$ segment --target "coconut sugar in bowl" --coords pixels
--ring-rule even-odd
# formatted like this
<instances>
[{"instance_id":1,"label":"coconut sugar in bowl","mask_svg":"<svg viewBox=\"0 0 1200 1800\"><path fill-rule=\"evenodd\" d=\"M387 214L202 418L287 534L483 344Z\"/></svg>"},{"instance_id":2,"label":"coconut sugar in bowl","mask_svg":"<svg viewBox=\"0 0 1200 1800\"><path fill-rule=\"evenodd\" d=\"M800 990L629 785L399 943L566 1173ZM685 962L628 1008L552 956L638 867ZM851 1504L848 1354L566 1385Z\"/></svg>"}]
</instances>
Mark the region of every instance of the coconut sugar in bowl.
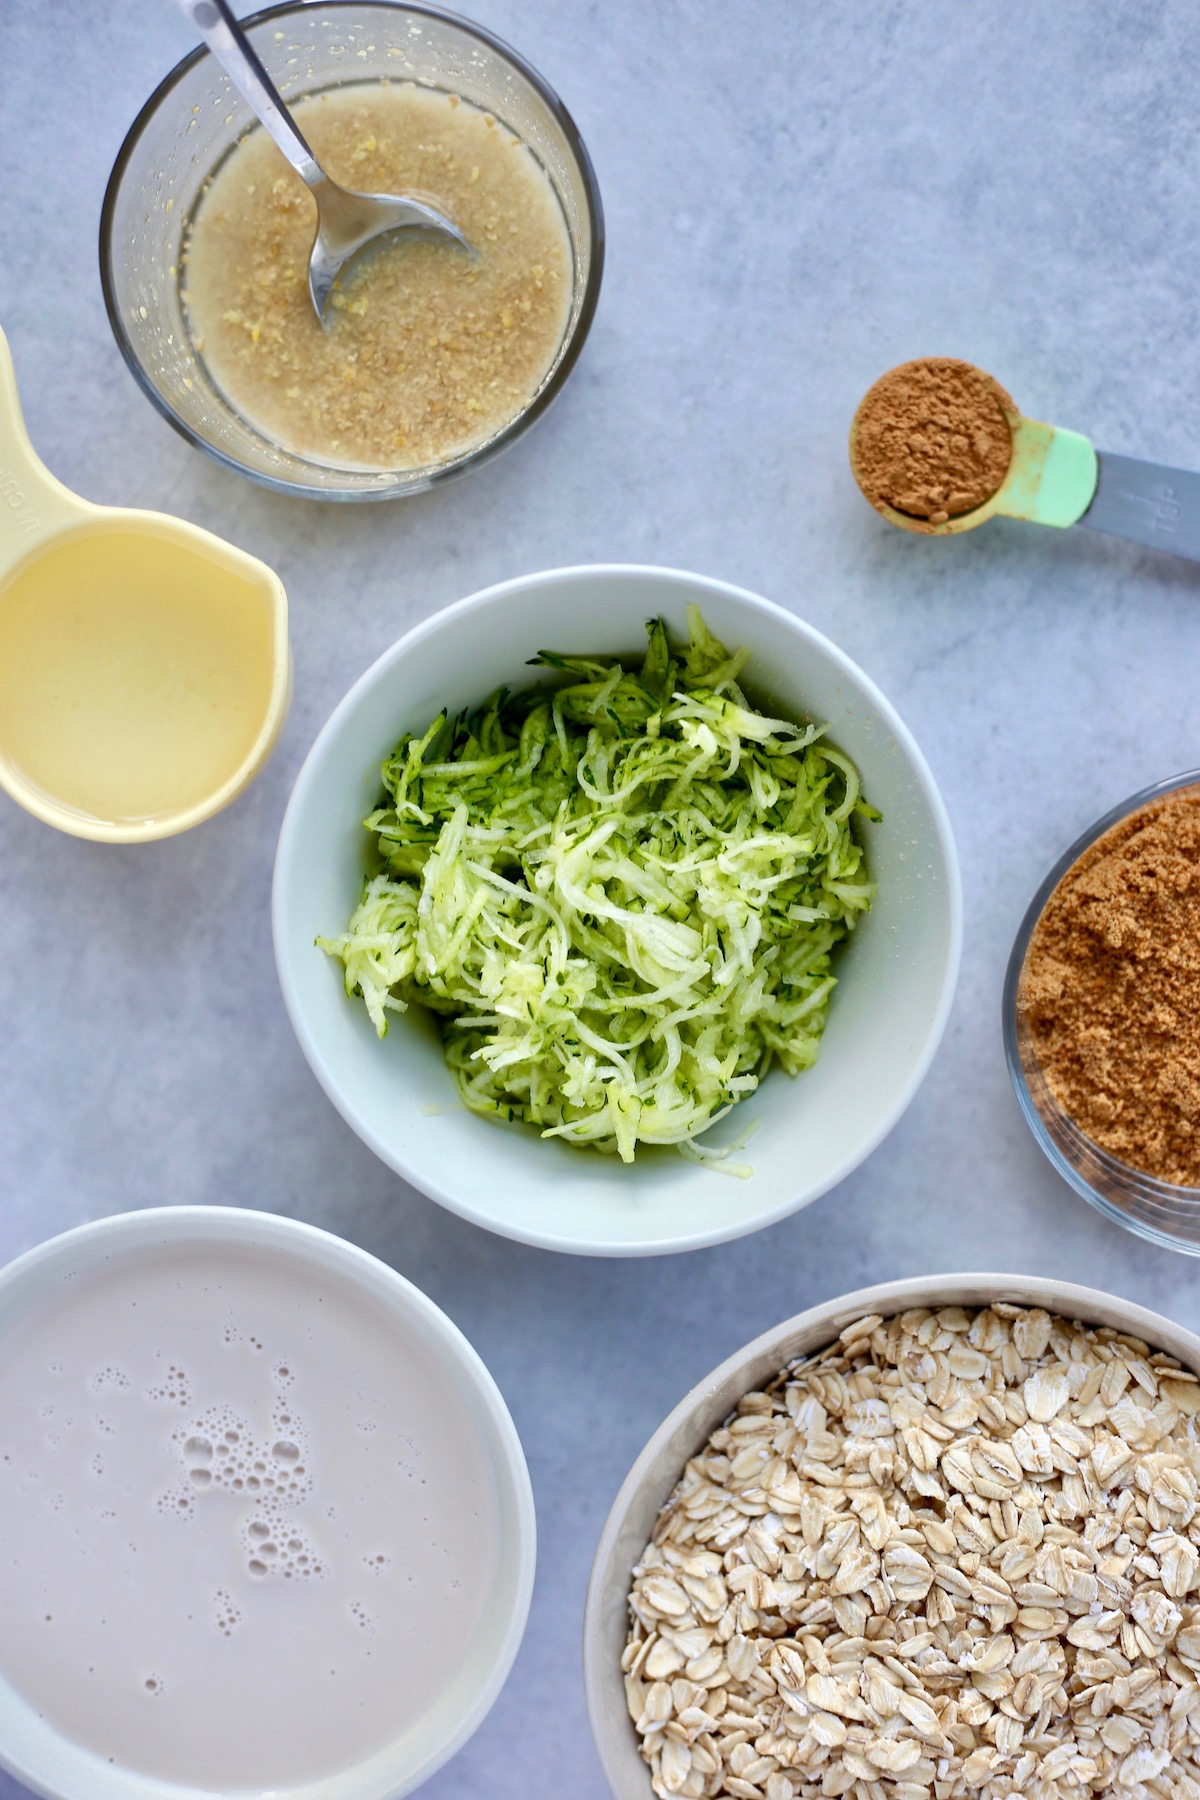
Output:
<instances>
[{"instance_id":1,"label":"coconut sugar in bowl","mask_svg":"<svg viewBox=\"0 0 1200 1800\"><path fill-rule=\"evenodd\" d=\"M553 91L516 53L473 24L422 6L349 2L272 8L243 22L250 42L335 179L360 190L417 192L456 218L475 254L409 233L348 266L321 328L308 298L306 272L316 208L210 54L199 48L181 62L149 100L126 138L109 183L101 226L101 269L110 322L126 360L149 398L189 441L241 473L277 490L316 498L375 499L412 494L488 459L527 430L562 388L586 339L598 296L603 259L603 219L594 171L575 125Z\"/></svg>"},{"instance_id":2,"label":"coconut sugar in bowl","mask_svg":"<svg viewBox=\"0 0 1200 1800\"><path fill-rule=\"evenodd\" d=\"M1048 874L1026 912L1011 953L1003 996L1003 1027L1008 1068L1022 1113L1053 1167L1097 1210L1142 1237L1187 1254L1200 1255L1200 771L1190 771L1143 790L1105 814L1065 852Z\"/></svg>"}]
</instances>

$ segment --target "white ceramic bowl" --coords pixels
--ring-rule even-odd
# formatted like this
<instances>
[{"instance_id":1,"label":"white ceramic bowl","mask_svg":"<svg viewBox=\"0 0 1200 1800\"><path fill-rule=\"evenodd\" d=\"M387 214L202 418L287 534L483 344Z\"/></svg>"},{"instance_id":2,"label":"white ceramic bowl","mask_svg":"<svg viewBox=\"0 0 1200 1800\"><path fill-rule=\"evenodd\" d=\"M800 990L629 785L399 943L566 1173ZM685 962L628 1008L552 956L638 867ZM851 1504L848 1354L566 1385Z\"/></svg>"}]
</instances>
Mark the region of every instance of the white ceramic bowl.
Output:
<instances>
[{"instance_id":1,"label":"white ceramic bowl","mask_svg":"<svg viewBox=\"0 0 1200 1800\"><path fill-rule=\"evenodd\" d=\"M532 1592L536 1534L532 1491L521 1446L503 1398L483 1363L459 1330L425 1295L391 1268L336 1236L276 1215L216 1207L172 1207L118 1215L58 1236L36 1247L0 1271L0 1317L9 1322L85 1270L150 1251L201 1246L257 1251L320 1274L322 1282L341 1288L386 1315L389 1327L448 1378L462 1398L477 1444L492 1475L499 1539L494 1584L467 1659L415 1726L341 1775L271 1789L272 1800L400 1800L440 1768L478 1728L501 1690L523 1636ZM0 1674L0 1767L49 1800L212 1800L211 1790L159 1779L120 1766L60 1733Z\"/></svg>"},{"instance_id":2,"label":"white ceramic bowl","mask_svg":"<svg viewBox=\"0 0 1200 1800\"><path fill-rule=\"evenodd\" d=\"M886 698L836 646L782 608L728 584L674 571L640 567L598 566L547 572L491 587L439 613L392 647L352 688L319 735L296 783L282 828L275 869L273 916L276 957L285 1001L302 1049L330 1098L354 1130L390 1167L454 1212L504 1235L560 1251L629 1256L689 1249L734 1238L782 1218L824 1193L859 1164L895 1124L914 1094L941 1039L961 953L961 898L956 856L945 810L921 753ZM432 1020L405 1014L379 1042L361 1004L344 996L341 966L313 947L316 935L340 932L361 893L369 841L361 822L381 796L379 766L404 730L423 728L440 710L478 702L501 683L518 688L535 679L526 662L538 650L637 654L645 645L644 621L661 613L675 637L685 640L687 603L698 602L712 630L731 647L748 647L748 684L782 712L828 722L830 740L851 755L884 822L868 829L869 860L878 898L844 957L818 1064L795 1080L774 1072L718 1131L730 1138L753 1120L758 1127L741 1158L754 1172L746 1181L689 1162L672 1150L640 1151L634 1166L469 1114L459 1105Z\"/></svg>"},{"instance_id":3,"label":"white ceramic bowl","mask_svg":"<svg viewBox=\"0 0 1200 1800\"><path fill-rule=\"evenodd\" d=\"M602 1532L594 1559L585 1610L583 1656L586 1697L594 1739L615 1800L654 1800L649 1769L642 1759L626 1704L620 1659L628 1634L627 1600L634 1568L651 1535L658 1514L694 1454L745 1394L758 1388L793 1359L828 1346L852 1321L874 1313L887 1318L913 1307L984 1306L999 1300L1036 1307L1089 1324L1113 1326L1173 1355L1182 1364L1200 1372L1200 1337L1148 1310L1098 1290L1036 1278L990 1274L962 1274L895 1281L839 1297L782 1323L731 1356L685 1397L650 1439L621 1487Z\"/></svg>"}]
</instances>

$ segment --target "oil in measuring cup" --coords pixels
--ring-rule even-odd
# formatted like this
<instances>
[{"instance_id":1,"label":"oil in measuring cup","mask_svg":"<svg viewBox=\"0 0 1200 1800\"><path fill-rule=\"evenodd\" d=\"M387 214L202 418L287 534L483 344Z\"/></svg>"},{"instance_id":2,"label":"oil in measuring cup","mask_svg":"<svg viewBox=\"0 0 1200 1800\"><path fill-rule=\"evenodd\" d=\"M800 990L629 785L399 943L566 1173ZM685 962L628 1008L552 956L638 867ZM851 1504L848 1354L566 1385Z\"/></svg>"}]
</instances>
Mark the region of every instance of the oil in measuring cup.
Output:
<instances>
[{"instance_id":1,"label":"oil in measuring cup","mask_svg":"<svg viewBox=\"0 0 1200 1800\"><path fill-rule=\"evenodd\" d=\"M285 596L277 577L261 563L196 527L158 514L94 506L71 493L42 467L25 435L7 347L0 334L0 451L15 473L0 520L0 784L29 811L68 833L110 841L135 841L174 834L211 815L239 794L265 762L283 724L290 688Z\"/></svg>"}]
</instances>

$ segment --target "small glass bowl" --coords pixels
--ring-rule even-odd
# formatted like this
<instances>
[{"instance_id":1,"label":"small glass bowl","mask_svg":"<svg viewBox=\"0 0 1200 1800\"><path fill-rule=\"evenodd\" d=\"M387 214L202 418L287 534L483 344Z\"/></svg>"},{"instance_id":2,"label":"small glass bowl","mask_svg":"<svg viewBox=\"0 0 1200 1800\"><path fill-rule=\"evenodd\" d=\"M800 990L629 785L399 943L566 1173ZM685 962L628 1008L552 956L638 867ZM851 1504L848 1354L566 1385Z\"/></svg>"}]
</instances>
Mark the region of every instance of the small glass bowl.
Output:
<instances>
[{"instance_id":1,"label":"small glass bowl","mask_svg":"<svg viewBox=\"0 0 1200 1800\"><path fill-rule=\"evenodd\" d=\"M1190 770L1142 790L1101 817L1057 861L1035 895L1020 925L1008 964L1002 1000L1004 1045L1009 1072L1021 1110L1036 1140L1056 1170L1098 1211L1145 1239L1187 1254L1200 1255L1200 1189L1163 1182L1117 1159L1085 1135L1052 1094L1034 1050L1031 1031L1020 1003L1021 984L1033 930L1056 886L1083 853L1115 825L1152 802L1178 790L1200 787L1200 770Z\"/></svg>"},{"instance_id":2,"label":"small glass bowl","mask_svg":"<svg viewBox=\"0 0 1200 1800\"><path fill-rule=\"evenodd\" d=\"M345 501L394 498L415 493L488 460L528 429L562 388L586 339L599 295L604 246L601 200L591 161L571 117L545 81L511 49L472 22L408 0L302 0L255 13L241 25L285 100L351 83L400 79L457 94L494 115L520 137L540 162L560 201L572 248L572 297L567 326L553 364L527 407L491 438L440 464L394 471L341 468L282 449L249 425L218 392L194 349L183 316L178 277L181 239L206 179L253 121L253 115L210 53L200 46L181 61L152 94L125 138L108 184L100 226L101 280L110 323L125 360L152 403L187 440L229 467L278 492Z\"/></svg>"}]
</instances>

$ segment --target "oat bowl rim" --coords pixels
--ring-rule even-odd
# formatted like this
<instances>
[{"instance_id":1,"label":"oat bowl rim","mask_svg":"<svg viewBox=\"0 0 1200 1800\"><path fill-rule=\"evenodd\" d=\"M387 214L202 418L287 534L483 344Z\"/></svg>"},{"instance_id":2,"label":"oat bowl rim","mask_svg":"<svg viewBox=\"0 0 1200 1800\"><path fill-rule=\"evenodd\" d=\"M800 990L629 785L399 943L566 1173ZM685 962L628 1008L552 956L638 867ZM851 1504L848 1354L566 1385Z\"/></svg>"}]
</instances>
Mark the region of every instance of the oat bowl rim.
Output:
<instances>
[{"instance_id":1,"label":"oat bowl rim","mask_svg":"<svg viewBox=\"0 0 1200 1800\"><path fill-rule=\"evenodd\" d=\"M357 469L282 449L239 413L211 381L187 334L174 263L158 266L152 250L149 265L132 276L124 259L137 256L137 232L149 232L157 209L175 210L173 193L133 193L139 155L145 157L165 106L196 71L212 68L220 102L236 125L220 125L220 141L182 172L198 192L188 196L168 234L176 245L203 183L255 120L203 43L188 51L155 87L124 136L105 189L99 228L100 277L106 312L118 349L144 395L186 442L234 472L279 494L346 503L399 499L420 493L486 463L522 436L545 412L567 382L588 337L599 297L605 259L605 227L598 179L579 128L555 90L522 54L477 22L423 0L284 0L246 16L240 24L269 65L274 45L263 28L288 22L314 30L320 18L354 21L372 13L412 18L429 32L443 31L471 42L475 59L505 71L510 91L521 101L532 96L530 116L561 160L563 180L555 179L542 146L531 144L564 209L572 251L572 309L558 353L530 402L487 440L439 463L397 471ZM307 80L272 71L286 99L349 83L344 76L317 80L311 68ZM207 109L197 104L164 141L180 145ZM149 164L152 179L172 185L180 176ZM563 196L566 184L573 188L572 205ZM156 162L169 154L159 144Z\"/></svg>"},{"instance_id":2,"label":"oat bowl rim","mask_svg":"<svg viewBox=\"0 0 1200 1800\"><path fill-rule=\"evenodd\" d=\"M595 1746L615 1800L653 1800L649 1767L642 1761L626 1702L620 1660L628 1632L627 1601L635 1563L650 1538L658 1513L673 1491L687 1463L744 1395L762 1386L794 1359L828 1348L848 1325L872 1313L886 1319L916 1307L985 1307L998 1301L1038 1309L1090 1326L1110 1326L1141 1339L1200 1375L1200 1337L1162 1315L1102 1290L1046 1278L994 1273L962 1273L908 1278L863 1288L818 1304L773 1327L734 1352L689 1391L653 1433L623 1481L601 1531L591 1569L584 1612L582 1654L586 1701Z\"/></svg>"},{"instance_id":3,"label":"oat bowl rim","mask_svg":"<svg viewBox=\"0 0 1200 1800\"><path fill-rule=\"evenodd\" d=\"M516 1240L577 1254L622 1256L681 1251L726 1241L781 1219L835 1187L883 1140L915 1094L940 1041L954 991L961 943L961 890L950 822L924 758L888 700L843 651L784 608L721 580L643 565L597 565L525 575L473 595L419 623L360 678L323 726L297 778L280 833L272 898L276 962L291 1023L315 1075L352 1130L395 1172L460 1216ZM819 1059L795 1080L776 1070L713 1133L718 1144L760 1121L740 1160L754 1171L746 1180L694 1163L665 1147L639 1151L633 1164L475 1116L462 1107L431 1019L410 1011L379 1041L360 1002L345 997L341 968L313 947L315 937L341 931L361 894L370 843L361 823L381 796L379 768L403 730L424 729L440 709L475 705L499 686L523 687L535 679L526 662L540 647L571 653L638 654L647 619L661 614L682 642L688 602L697 602L716 636L749 649L748 682L768 700L829 724L829 737L858 763L867 795L885 814L868 845L868 867L880 882L875 904L848 946Z\"/></svg>"}]
</instances>

